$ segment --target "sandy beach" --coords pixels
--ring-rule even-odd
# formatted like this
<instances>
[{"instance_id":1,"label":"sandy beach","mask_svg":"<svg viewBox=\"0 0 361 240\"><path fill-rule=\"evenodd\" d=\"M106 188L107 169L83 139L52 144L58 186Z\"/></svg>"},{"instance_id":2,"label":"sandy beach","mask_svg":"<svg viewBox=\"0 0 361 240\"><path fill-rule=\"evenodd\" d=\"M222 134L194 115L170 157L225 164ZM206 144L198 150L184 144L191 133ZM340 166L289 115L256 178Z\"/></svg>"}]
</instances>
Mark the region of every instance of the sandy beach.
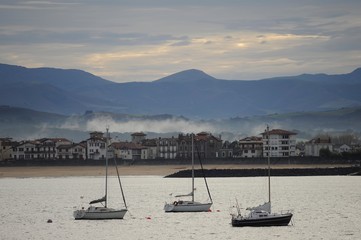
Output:
<instances>
[{"instance_id":1,"label":"sandy beach","mask_svg":"<svg viewBox=\"0 0 361 240\"><path fill-rule=\"evenodd\" d=\"M34 166L36 167L31 166L27 167L0 167L0 178L9 177L18 177L22 178L35 177L56 177L79 176L103 176L105 173L105 168L102 166ZM155 175L164 176L178 171L184 169L188 168L184 166L118 166L119 174L123 176L138 175ZM114 176L116 175L116 169L113 167L109 167L109 175Z\"/></svg>"},{"instance_id":2,"label":"sandy beach","mask_svg":"<svg viewBox=\"0 0 361 240\"><path fill-rule=\"evenodd\" d=\"M105 174L104 167L100 166L28 166L26 167L0 167L0 178L13 178L11 177L20 178L43 177L56 177L79 176L101 176ZM131 166L118 166L119 174L122 176L137 176L145 175L164 176L183 170L191 169L191 165L135 165ZM207 169L239 169L262 168L266 167L263 165L246 165L228 164L226 165L208 165L204 167ZM339 167L348 167L352 165L340 165L342 164L334 165L295 165L281 164L279 165L273 165L272 168L316 168ZM113 167L109 167L109 175L116 175L116 169Z\"/></svg>"}]
</instances>

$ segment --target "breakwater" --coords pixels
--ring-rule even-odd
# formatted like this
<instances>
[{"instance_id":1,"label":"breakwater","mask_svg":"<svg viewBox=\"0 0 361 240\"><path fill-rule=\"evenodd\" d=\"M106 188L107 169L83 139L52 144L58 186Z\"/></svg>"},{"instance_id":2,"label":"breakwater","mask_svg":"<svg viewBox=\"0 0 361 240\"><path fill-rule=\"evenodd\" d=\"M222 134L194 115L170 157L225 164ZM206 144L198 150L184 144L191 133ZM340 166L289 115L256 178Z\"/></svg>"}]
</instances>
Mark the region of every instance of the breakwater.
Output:
<instances>
[{"instance_id":1,"label":"breakwater","mask_svg":"<svg viewBox=\"0 0 361 240\"><path fill-rule=\"evenodd\" d=\"M271 169L271 175L274 176L318 176L341 175L361 175L360 167L354 166L356 167L342 167L320 168L291 168ZM247 177L268 176L268 169L256 168L258 169L204 169L203 172L199 169L195 169L195 177L203 177L204 174L207 178L210 177ZM175 173L165 176L169 178L187 178L191 177L191 170L182 170Z\"/></svg>"}]
</instances>

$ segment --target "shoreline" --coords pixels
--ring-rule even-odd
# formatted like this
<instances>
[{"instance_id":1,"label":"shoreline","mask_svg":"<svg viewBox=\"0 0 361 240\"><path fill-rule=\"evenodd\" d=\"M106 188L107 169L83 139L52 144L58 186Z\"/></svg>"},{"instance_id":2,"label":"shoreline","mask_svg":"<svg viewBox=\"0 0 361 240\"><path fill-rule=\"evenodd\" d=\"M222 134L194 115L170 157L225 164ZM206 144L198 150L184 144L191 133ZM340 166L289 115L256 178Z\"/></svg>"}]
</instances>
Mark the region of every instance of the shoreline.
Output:
<instances>
[{"instance_id":1,"label":"shoreline","mask_svg":"<svg viewBox=\"0 0 361 240\"><path fill-rule=\"evenodd\" d=\"M103 176L105 172L104 166L13 166L11 167L0 167L0 178L22 178L45 177L60 177ZM178 172L191 169L191 165L138 165L124 166L122 165L118 167L120 177L121 176L160 176L164 177ZM354 167L354 164L278 164L272 165L272 169L304 169L309 168L313 169L326 168L331 168ZM220 170L229 169L233 170L242 169L263 169L267 167L265 165L253 164L242 165L238 164L211 164L204 166L204 169L213 170ZM116 176L116 169L113 167L109 167L108 172L110 176Z\"/></svg>"}]
</instances>

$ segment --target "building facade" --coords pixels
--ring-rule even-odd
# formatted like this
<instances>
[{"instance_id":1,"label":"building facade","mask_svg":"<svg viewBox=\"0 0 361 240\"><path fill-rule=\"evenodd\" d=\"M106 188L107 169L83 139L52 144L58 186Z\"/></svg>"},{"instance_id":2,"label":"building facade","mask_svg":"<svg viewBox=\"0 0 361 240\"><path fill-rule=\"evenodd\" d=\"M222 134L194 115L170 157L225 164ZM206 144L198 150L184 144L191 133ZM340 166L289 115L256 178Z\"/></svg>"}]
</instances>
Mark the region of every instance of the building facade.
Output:
<instances>
[{"instance_id":1,"label":"building facade","mask_svg":"<svg viewBox=\"0 0 361 240\"><path fill-rule=\"evenodd\" d=\"M77 144L76 143L72 144L61 145L57 147L57 153L58 159L70 159L85 160L86 158L86 142L82 142Z\"/></svg>"},{"instance_id":2,"label":"building facade","mask_svg":"<svg viewBox=\"0 0 361 240\"><path fill-rule=\"evenodd\" d=\"M295 137L296 133L285 130L279 129L272 129L272 130L261 133L262 137L263 147L263 156L266 157L270 156L271 157L286 157L295 156L296 154L296 139Z\"/></svg>"},{"instance_id":3,"label":"building facade","mask_svg":"<svg viewBox=\"0 0 361 240\"><path fill-rule=\"evenodd\" d=\"M15 142L13 142L11 138L0 138L0 161L1 161L13 158L12 157L13 149L13 144L14 146Z\"/></svg>"},{"instance_id":4,"label":"building facade","mask_svg":"<svg viewBox=\"0 0 361 240\"><path fill-rule=\"evenodd\" d=\"M146 147L144 147L140 145L133 142L115 142L111 144L111 148L113 149L114 156L116 159L133 160L137 160L146 159L147 154Z\"/></svg>"},{"instance_id":5,"label":"building facade","mask_svg":"<svg viewBox=\"0 0 361 240\"><path fill-rule=\"evenodd\" d=\"M87 159L98 160L105 160L106 154L107 148L106 150L107 139L102 132L91 132L90 134L90 138L86 140L87 150Z\"/></svg>"},{"instance_id":6,"label":"building facade","mask_svg":"<svg viewBox=\"0 0 361 240\"><path fill-rule=\"evenodd\" d=\"M240 154L242 158L253 158L262 157L263 149L263 142L261 137L257 137L253 136L251 137L247 137L240 140L239 141Z\"/></svg>"},{"instance_id":7,"label":"building facade","mask_svg":"<svg viewBox=\"0 0 361 240\"><path fill-rule=\"evenodd\" d=\"M146 139L146 134L145 134L142 132L138 132L131 134L132 142L138 144L139 144L144 140Z\"/></svg>"},{"instance_id":8,"label":"building facade","mask_svg":"<svg viewBox=\"0 0 361 240\"><path fill-rule=\"evenodd\" d=\"M314 156L319 157L320 155L320 150L323 149L327 149L331 152L333 151L333 147L330 136L326 138L315 138L305 143L305 156Z\"/></svg>"},{"instance_id":9,"label":"building facade","mask_svg":"<svg viewBox=\"0 0 361 240\"><path fill-rule=\"evenodd\" d=\"M204 159L216 158L219 157L219 154L222 147L222 140L216 137L209 133L203 132L193 135L194 143L194 150L195 156ZM178 139L178 153L177 158L182 159L190 159L192 155L192 134L179 134Z\"/></svg>"},{"instance_id":10,"label":"building facade","mask_svg":"<svg viewBox=\"0 0 361 240\"><path fill-rule=\"evenodd\" d=\"M177 141L178 140L173 137L171 138L158 138L157 141L157 152L158 152L157 156L158 158L169 159L175 159L177 156L178 146Z\"/></svg>"},{"instance_id":11,"label":"building facade","mask_svg":"<svg viewBox=\"0 0 361 240\"><path fill-rule=\"evenodd\" d=\"M234 143L230 143L229 141L225 141L222 146L222 148L221 148L217 157L220 158L233 158L234 156L234 152L235 148Z\"/></svg>"},{"instance_id":12,"label":"building facade","mask_svg":"<svg viewBox=\"0 0 361 240\"><path fill-rule=\"evenodd\" d=\"M41 159L48 160L52 160L57 159L57 141L56 139L46 138L42 138L44 139L39 139L37 140L20 142L20 143L13 147L13 158L15 159L24 160ZM65 141L68 142L70 141Z\"/></svg>"},{"instance_id":13,"label":"building facade","mask_svg":"<svg viewBox=\"0 0 361 240\"><path fill-rule=\"evenodd\" d=\"M149 160L158 158L158 152L157 139L144 139L141 144L145 149L145 154L144 159L149 159Z\"/></svg>"}]
</instances>

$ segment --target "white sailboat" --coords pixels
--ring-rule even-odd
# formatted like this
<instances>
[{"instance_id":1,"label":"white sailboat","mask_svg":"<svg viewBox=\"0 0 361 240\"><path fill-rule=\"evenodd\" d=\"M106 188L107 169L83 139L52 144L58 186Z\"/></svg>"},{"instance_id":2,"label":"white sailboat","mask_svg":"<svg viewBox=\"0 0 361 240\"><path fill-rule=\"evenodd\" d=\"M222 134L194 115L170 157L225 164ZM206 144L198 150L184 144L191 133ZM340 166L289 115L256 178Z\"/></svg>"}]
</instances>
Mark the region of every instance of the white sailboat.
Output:
<instances>
[{"instance_id":1,"label":"white sailboat","mask_svg":"<svg viewBox=\"0 0 361 240\"><path fill-rule=\"evenodd\" d=\"M164 210L166 212L208 212L213 203L211 196L209 191L207 182L205 176L204 178L206 185L210 202L205 203L197 202L194 199L195 192L194 173L194 136L192 133L192 189L190 193L188 194L176 195L175 197L179 198L186 197L191 197L191 200L185 200L179 199L175 201L172 203L165 203Z\"/></svg>"},{"instance_id":2,"label":"white sailboat","mask_svg":"<svg viewBox=\"0 0 361 240\"><path fill-rule=\"evenodd\" d=\"M268 202L265 203L256 207L248 208L246 209L250 211L247 216L243 216L240 211L238 207L238 202L237 205L238 215L232 215L232 219L231 222L233 227L244 227L248 226L252 227L273 226L287 226L291 220L293 215L290 211L283 213L271 213L271 184L270 155L269 140L270 142L269 135L269 128L267 125L267 130L266 135L268 139L268 198Z\"/></svg>"},{"instance_id":3,"label":"white sailboat","mask_svg":"<svg viewBox=\"0 0 361 240\"><path fill-rule=\"evenodd\" d=\"M90 220L111 219L123 219L127 211L127 207L119 175L118 169L116 163L115 165L117 172L118 179L122 195L125 208L117 209L107 207L108 200L107 202L108 190L108 158L107 154L108 150L108 130L107 128L106 145L106 150L105 159L106 163L105 166L106 170L105 179L105 196L99 199L89 202L90 206L86 209L82 209L74 211L73 214L75 220L81 220L86 219ZM102 203L102 206L94 206L92 205L97 203Z\"/></svg>"}]
</instances>

